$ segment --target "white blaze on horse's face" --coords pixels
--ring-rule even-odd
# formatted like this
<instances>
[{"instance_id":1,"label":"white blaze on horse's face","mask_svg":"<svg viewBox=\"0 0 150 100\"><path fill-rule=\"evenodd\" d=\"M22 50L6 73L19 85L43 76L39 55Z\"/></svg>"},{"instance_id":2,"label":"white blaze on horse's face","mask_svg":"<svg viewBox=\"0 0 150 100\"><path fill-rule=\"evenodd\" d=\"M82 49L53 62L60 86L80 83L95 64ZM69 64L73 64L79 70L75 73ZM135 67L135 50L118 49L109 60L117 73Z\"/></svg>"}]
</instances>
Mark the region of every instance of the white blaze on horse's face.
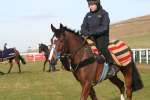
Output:
<instances>
[{"instance_id":1,"label":"white blaze on horse's face","mask_svg":"<svg viewBox=\"0 0 150 100\"><path fill-rule=\"evenodd\" d=\"M54 37L52 41L52 43L53 41L52 46L49 57L49 61L51 61L54 54L55 48L56 47L54 43L57 39L58 41L58 38Z\"/></svg>"},{"instance_id":2,"label":"white blaze on horse's face","mask_svg":"<svg viewBox=\"0 0 150 100\"><path fill-rule=\"evenodd\" d=\"M54 36L53 40L53 44L55 40L58 40L58 38Z\"/></svg>"},{"instance_id":3,"label":"white blaze on horse's face","mask_svg":"<svg viewBox=\"0 0 150 100\"><path fill-rule=\"evenodd\" d=\"M51 49L49 57L49 61L51 61L54 54L55 46L55 44L53 44Z\"/></svg>"}]
</instances>

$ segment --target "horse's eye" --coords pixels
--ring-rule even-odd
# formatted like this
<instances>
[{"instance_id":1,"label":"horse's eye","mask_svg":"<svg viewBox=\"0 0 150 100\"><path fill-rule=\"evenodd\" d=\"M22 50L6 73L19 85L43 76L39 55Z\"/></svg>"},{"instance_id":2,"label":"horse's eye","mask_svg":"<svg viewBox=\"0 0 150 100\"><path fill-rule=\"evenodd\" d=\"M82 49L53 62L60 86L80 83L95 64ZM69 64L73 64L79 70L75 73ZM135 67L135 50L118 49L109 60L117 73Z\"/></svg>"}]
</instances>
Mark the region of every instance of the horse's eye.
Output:
<instances>
[{"instance_id":1,"label":"horse's eye","mask_svg":"<svg viewBox=\"0 0 150 100\"><path fill-rule=\"evenodd\" d=\"M60 40L61 44L63 41L64 40Z\"/></svg>"}]
</instances>

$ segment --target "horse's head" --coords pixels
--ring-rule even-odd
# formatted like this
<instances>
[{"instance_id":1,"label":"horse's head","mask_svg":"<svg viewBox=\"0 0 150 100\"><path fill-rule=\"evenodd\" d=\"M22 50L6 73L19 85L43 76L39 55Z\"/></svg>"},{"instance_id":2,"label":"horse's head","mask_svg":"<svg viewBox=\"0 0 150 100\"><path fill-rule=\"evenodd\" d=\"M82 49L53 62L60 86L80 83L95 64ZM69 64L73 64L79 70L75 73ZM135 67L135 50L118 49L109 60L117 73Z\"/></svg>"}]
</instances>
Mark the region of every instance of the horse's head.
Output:
<instances>
[{"instance_id":1,"label":"horse's head","mask_svg":"<svg viewBox=\"0 0 150 100\"><path fill-rule=\"evenodd\" d=\"M42 48L40 43L39 45L39 53L43 52L42 51Z\"/></svg>"},{"instance_id":2,"label":"horse's head","mask_svg":"<svg viewBox=\"0 0 150 100\"><path fill-rule=\"evenodd\" d=\"M77 32L74 31L66 27L61 24L60 23L60 27L61 28L57 29L52 25L51 24L51 28L54 33L52 40L51 38L52 48L55 48L56 51L62 54L65 53L70 53L74 52L70 50L73 49L71 50L76 49L77 49L79 45L80 45L82 40L81 39Z\"/></svg>"},{"instance_id":3,"label":"horse's head","mask_svg":"<svg viewBox=\"0 0 150 100\"><path fill-rule=\"evenodd\" d=\"M56 29L52 24L51 26L52 32L53 30L54 34L51 40L52 48L51 48L49 60L52 60L52 56L56 53L58 54L59 52L60 55L64 55L62 54L67 53L68 49L67 45L66 41L67 43L66 39L67 39L65 35L66 30L66 26L65 28L62 24L60 24L60 28L58 29ZM66 61L66 58L67 57L64 57L65 59L61 58L61 60L63 64L65 67L69 67L69 65L67 64L69 64L67 59Z\"/></svg>"},{"instance_id":4,"label":"horse's head","mask_svg":"<svg viewBox=\"0 0 150 100\"><path fill-rule=\"evenodd\" d=\"M44 50L48 50L48 47L46 45L41 43L40 45L39 43L39 53L44 52L46 51Z\"/></svg>"},{"instance_id":5,"label":"horse's head","mask_svg":"<svg viewBox=\"0 0 150 100\"><path fill-rule=\"evenodd\" d=\"M65 30L62 24L60 24L60 29L57 29L52 25L51 24L51 28L54 33L53 38L52 36L51 42L52 46L51 53L54 53L54 49L57 53L61 53L62 54L63 53L65 48L64 49L65 43L65 36L64 32L65 34Z\"/></svg>"}]
</instances>

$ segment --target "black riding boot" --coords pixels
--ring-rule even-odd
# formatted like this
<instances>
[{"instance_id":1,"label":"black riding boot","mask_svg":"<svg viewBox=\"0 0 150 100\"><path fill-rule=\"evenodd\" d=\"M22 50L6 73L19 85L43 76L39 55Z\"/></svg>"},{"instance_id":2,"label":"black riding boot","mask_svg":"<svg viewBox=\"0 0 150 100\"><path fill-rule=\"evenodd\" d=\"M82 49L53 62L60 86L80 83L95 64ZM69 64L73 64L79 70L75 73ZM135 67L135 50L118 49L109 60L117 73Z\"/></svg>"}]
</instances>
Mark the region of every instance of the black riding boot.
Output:
<instances>
[{"instance_id":1,"label":"black riding boot","mask_svg":"<svg viewBox=\"0 0 150 100\"><path fill-rule=\"evenodd\" d=\"M114 64L109 64L109 70L107 74L107 78L109 78L116 75L119 70L119 68Z\"/></svg>"},{"instance_id":2,"label":"black riding boot","mask_svg":"<svg viewBox=\"0 0 150 100\"><path fill-rule=\"evenodd\" d=\"M108 78L116 75L119 70L119 69L116 65L116 63L115 65L112 57L109 53L110 57L108 58L109 70L107 76ZM106 59L107 59L107 58L106 57Z\"/></svg>"},{"instance_id":3,"label":"black riding boot","mask_svg":"<svg viewBox=\"0 0 150 100\"><path fill-rule=\"evenodd\" d=\"M116 74L119 70L119 68L115 65L112 57L108 49L109 41L109 37L107 36L101 36L99 37L94 37L94 39L96 43L96 45L99 50L100 52L101 50L101 52L104 56L106 60L106 61L109 65L109 70L107 76L107 77L111 77L116 75Z\"/></svg>"},{"instance_id":4,"label":"black riding boot","mask_svg":"<svg viewBox=\"0 0 150 100\"><path fill-rule=\"evenodd\" d=\"M109 70L107 74L107 78L109 78L116 75L119 70L119 69L116 65L115 63L114 65L114 61L109 51L108 52L108 48L106 51L106 49L102 52L105 52L104 55L106 59L106 63L107 62L109 66Z\"/></svg>"}]
</instances>

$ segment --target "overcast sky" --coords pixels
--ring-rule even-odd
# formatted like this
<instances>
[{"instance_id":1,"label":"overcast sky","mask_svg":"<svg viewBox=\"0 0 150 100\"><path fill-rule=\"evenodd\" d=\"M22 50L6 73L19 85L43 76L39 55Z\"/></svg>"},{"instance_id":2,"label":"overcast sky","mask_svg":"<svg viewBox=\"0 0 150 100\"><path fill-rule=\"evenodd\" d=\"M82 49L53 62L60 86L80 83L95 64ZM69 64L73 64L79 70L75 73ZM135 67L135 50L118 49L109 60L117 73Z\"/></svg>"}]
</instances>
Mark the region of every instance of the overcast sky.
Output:
<instances>
[{"instance_id":1,"label":"overcast sky","mask_svg":"<svg viewBox=\"0 0 150 100\"><path fill-rule=\"evenodd\" d=\"M89 11L88 6L86 0L0 0L0 49L3 49L3 45L6 41L8 45L8 47L15 47L20 50L24 51L28 49L28 47L38 47L38 43L39 43L43 42L48 44L50 39L53 34L50 28L50 24L54 24L57 28L60 22L61 22L69 27L73 29L79 30L82 23L82 21L86 13ZM150 14L150 1L148 0L101 0L102 5L104 9L105 9L109 12L110 20L111 18L111 23L113 23L132 18L139 16L148 15Z\"/></svg>"}]
</instances>

